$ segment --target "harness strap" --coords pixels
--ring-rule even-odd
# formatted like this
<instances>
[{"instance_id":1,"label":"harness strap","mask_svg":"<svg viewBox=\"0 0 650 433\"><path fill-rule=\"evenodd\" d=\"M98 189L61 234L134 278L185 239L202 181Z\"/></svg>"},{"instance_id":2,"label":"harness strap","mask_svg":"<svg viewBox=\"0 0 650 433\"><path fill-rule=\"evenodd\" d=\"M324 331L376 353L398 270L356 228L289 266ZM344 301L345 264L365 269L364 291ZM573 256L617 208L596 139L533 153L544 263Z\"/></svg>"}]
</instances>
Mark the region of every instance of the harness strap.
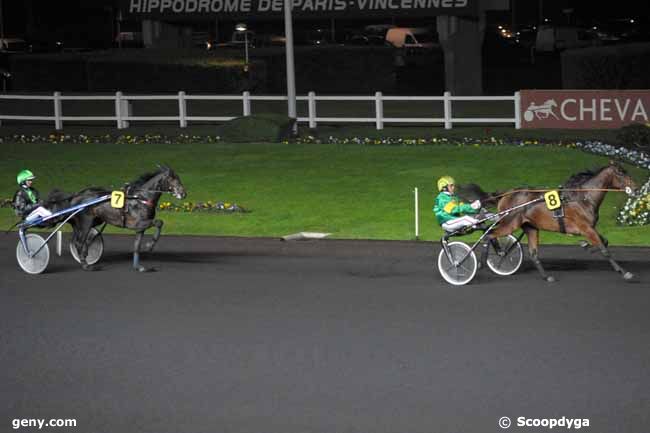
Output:
<instances>
[{"instance_id":1,"label":"harness strap","mask_svg":"<svg viewBox=\"0 0 650 433\"><path fill-rule=\"evenodd\" d=\"M142 204L154 209L156 205L154 201L150 200L144 199L136 195L127 195L125 198L125 202L123 207L121 209L121 220L122 218L121 227L126 229L126 216L128 212L128 202L132 200L136 200Z\"/></svg>"},{"instance_id":2,"label":"harness strap","mask_svg":"<svg viewBox=\"0 0 650 433\"><path fill-rule=\"evenodd\" d=\"M561 233L565 234L567 233L566 231L565 218L563 214L562 215L557 217L558 222L559 224L559 228Z\"/></svg>"}]
</instances>

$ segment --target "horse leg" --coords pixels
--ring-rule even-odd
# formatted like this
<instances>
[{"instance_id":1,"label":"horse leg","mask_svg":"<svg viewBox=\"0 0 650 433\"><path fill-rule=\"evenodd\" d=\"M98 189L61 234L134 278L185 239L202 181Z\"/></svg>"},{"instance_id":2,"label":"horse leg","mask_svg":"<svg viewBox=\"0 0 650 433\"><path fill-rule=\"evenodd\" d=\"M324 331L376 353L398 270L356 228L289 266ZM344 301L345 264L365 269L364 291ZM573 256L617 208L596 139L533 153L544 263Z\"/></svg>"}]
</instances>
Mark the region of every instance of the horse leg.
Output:
<instances>
[{"instance_id":1,"label":"horse leg","mask_svg":"<svg viewBox=\"0 0 650 433\"><path fill-rule=\"evenodd\" d=\"M481 246L481 254L478 263L478 269L481 269L487 266L487 259L489 246L492 241L493 243L493 240L486 237L486 238Z\"/></svg>"},{"instance_id":2,"label":"horse leg","mask_svg":"<svg viewBox=\"0 0 650 433\"><path fill-rule=\"evenodd\" d=\"M528 247L530 256L535 266L539 272L542 278L548 282L554 282L556 281L554 277L547 274L542 265L540 260L538 256L539 234L539 230L538 229L528 225L524 225L522 228L526 234L528 241Z\"/></svg>"},{"instance_id":3,"label":"horse leg","mask_svg":"<svg viewBox=\"0 0 650 433\"><path fill-rule=\"evenodd\" d=\"M624 279L627 281L633 280L635 276L633 273L625 271L611 256L606 243L606 239L601 236L594 228L591 227L587 230L585 230L584 235L595 248L598 247L602 255L608 260L615 271L621 273Z\"/></svg>"},{"instance_id":4,"label":"horse leg","mask_svg":"<svg viewBox=\"0 0 650 433\"><path fill-rule=\"evenodd\" d=\"M584 240L583 240L581 241L580 242L580 246L585 249L593 253L597 251L597 247L594 245L590 245L590 243ZM608 247L608 239L598 233L598 237L599 236L602 243L605 247Z\"/></svg>"},{"instance_id":5,"label":"horse leg","mask_svg":"<svg viewBox=\"0 0 650 433\"><path fill-rule=\"evenodd\" d=\"M144 251L151 252L155 246L161 235L162 225L163 227L163 221L157 219L153 221L152 226L155 227L155 231L153 235L152 240L146 243L144 247Z\"/></svg>"},{"instance_id":6,"label":"horse leg","mask_svg":"<svg viewBox=\"0 0 650 433\"><path fill-rule=\"evenodd\" d=\"M82 269L86 271L93 271L99 269L93 265L89 265L86 261L88 250L88 246L87 239L89 235L90 231L92 227L92 218L87 220L83 220L79 225L78 230L75 230L74 241L76 247L78 252L81 265Z\"/></svg>"},{"instance_id":7,"label":"horse leg","mask_svg":"<svg viewBox=\"0 0 650 433\"><path fill-rule=\"evenodd\" d=\"M487 265L487 259L490 246L498 252L498 245L497 238L510 235L519 227L520 221L512 218L505 219L486 236L483 241L481 255L478 264L479 270Z\"/></svg>"},{"instance_id":8,"label":"horse leg","mask_svg":"<svg viewBox=\"0 0 650 433\"><path fill-rule=\"evenodd\" d=\"M133 263L133 269L139 272L145 272L152 271L155 269L143 267L140 263L140 248L142 239L144 235L144 230L136 232L136 236L134 244Z\"/></svg>"}]
</instances>

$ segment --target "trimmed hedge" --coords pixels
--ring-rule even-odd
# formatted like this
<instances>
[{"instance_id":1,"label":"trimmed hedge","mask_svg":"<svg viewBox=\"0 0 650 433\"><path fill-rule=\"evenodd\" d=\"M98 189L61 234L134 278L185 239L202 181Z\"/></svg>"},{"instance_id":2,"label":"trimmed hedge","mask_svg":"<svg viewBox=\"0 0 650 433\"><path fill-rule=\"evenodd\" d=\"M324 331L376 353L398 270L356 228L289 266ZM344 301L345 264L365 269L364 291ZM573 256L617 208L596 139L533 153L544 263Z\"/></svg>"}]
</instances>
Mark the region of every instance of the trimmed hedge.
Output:
<instances>
[{"instance_id":1,"label":"trimmed hedge","mask_svg":"<svg viewBox=\"0 0 650 433\"><path fill-rule=\"evenodd\" d=\"M303 94L313 90L317 93L356 94L366 94L378 91L389 92L395 88L395 82L394 49L387 47L365 47L323 46L321 47L296 47L295 55L296 88L298 93ZM268 79L267 84L269 92L282 94L286 93L286 59L283 50L277 50L263 57L267 65Z\"/></svg>"},{"instance_id":2,"label":"trimmed hedge","mask_svg":"<svg viewBox=\"0 0 650 433\"><path fill-rule=\"evenodd\" d=\"M251 53L250 74L243 71L243 56L241 50L221 49L214 51L192 50L131 49L75 54L51 54L16 56L12 61L11 69L14 76L13 91L91 91L166 92L182 90L190 92L239 93L245 90L279 94L286 93L286 63L283 47L275 49L257 49ZM325 47L297 47L295 51L296 84L298 93L313 91L320 93L365 94L377 91L389 92L395 89L395 50L387 47L360 47L329 46ZM441 74L431 72L443 64L435 55L420 60L421 64L411 70L432 75L432 82L442 84ZM413 81L407 73L403 81Z\"/></svg>"},{"instance_id":3,"label":"trimmed hedge","mask_svg":"<svg viewBox=\"0 0 650 433\"><path fill-rule=\"evenodd\" d=\"M13 56L10 60L10 68L12 75L11 87L13 91L64 91L83 92L88 90L88 80L87 67L88 55L84 53L65 53L63 54L23 55Z\"/></svg>"},{"instance_id":4,"label":"trimmed hedge","mask_svg":"<svg viewBox=\"0 0 650 433\"><path fill-rule=\"evenodd\" d=\"M230 142L280 142L290 137L292 128L295 121L284 115L274 114L260 114L260 115L240 117L232 120L221 126L217 129L220 139Z\"/></svg>"},{"instance_id":5,"label":"trimmed hedge","mask_svg":"<svg viewBox=\"0 0 650 433\"><path fill-rule=\"evenodd\" d=\"M650 126L645 124L637 123L635 124L628 125L619 129L617 133L617 139L620 145L630 148L635 148L650 149Z\"/></svg>"},{"instance_id":6,"label":"trimmed hedge","mask_svg":"<svg viewBox=\"0 0 650 433\"><path fill-rule=\"evenodd\" d=\"M641 89L650 88L650 43L638 43L637 44L621 45L588 48L576 50L568 50L562 53L562 76L563 88L568 89Z\"/></svg>"},{"instance_id":7,"label":"trimmed hedge","mask_svg":"<svg viewBox=\"0 0 650 433\"><path fill-rule=\"evenodd\" d=\"M220 58L215 55L206 55L205 51L183 50L124 50L77 54L37 55L18 56L12 59L13 91L94 91L165 92L183 90L195 92L228 93L239 93L245 90L257 90L265 80L265 66L263 62L251 61L249 75L244 70L243 58Z\"/></svg>"}]
</instances>

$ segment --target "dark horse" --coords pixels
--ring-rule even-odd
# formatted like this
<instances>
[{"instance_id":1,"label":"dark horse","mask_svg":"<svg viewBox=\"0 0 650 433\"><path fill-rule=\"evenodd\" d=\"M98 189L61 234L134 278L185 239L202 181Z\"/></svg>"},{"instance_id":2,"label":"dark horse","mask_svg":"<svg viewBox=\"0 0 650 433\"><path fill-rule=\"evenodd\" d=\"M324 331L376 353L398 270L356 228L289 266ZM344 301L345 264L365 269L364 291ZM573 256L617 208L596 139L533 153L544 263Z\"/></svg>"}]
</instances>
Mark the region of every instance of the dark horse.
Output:
<instances>
[{"instance_id":1,"label":"dark horse","mask_svg":"<svg viewBox=\"0 0 650 433\"><path fill-rule=\"evenodd\" d=\"M158 202L162 193L170 193L180 200L186 197L186 191L180 179L172 169L166 166L159 166L158 170L144 174L131 183L127 184L124 191L126 198L122 209L112 207L110 201L92 207L76 216L71 223L74 229L73 241L79 253L83 270L93 270L86 262L88 247L86 240L92 227L105 223L137 231L134 245L133 264L134 269L141 272L149 270L140 264L140 246L145 231L152 227L156 227L152 240L145 245L144 251L152 251L161 234L163 221L155 218ZM91 187L81 191L72 198L70 202L72 206L107 194L111 194L111 190L99 187Z\"/></svg>"},{"instance_id":2,"label":"dark horse","mask_svg":"<svg viewBox=\"0 0 650 433\"><path fill-rule=\"evenodd\" d=\"M627 189L636 190L636 184L623 168L611 160L609 165L593 171L586 171L572 176L560 189L562 199L564 216L558 218L546 206L544 202L532 204L512 213L502 220L488 236L492 239L508 235L520 228L524 231L528 239L528 249L533 262L543 278L548 281L555 281L552 276L547 275L538 257L539 230L584 236L589 243L582 244L586 247L590 244L592 248L598 249L610 263L616 272L620 272L626 281L634 278L633 274L625 271L611 256L607 247L607 240L596 230L599 208L608 189ZM497 202L498 211L502 211L540 197L541 193L515 189L504 193L481 194L484 202Z\"/></svg>"}]
</instances>

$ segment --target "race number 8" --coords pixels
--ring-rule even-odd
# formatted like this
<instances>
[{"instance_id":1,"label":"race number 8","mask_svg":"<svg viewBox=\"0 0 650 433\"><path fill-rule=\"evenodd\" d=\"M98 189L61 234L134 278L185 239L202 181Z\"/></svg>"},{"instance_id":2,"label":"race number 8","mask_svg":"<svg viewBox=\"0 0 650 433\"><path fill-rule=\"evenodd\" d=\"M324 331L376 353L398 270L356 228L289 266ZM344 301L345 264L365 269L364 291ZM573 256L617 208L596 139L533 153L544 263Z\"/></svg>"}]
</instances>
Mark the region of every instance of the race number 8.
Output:
<instances>
[{"instance_id":1,"label":"race number 8","mask_svg":"<svg viewBox=\"0 0 650 433\"><path fill-rule=\"evenodd\" d=\"M544 198L546 203L546 205L549 210L553 210L557 209L561 207L561 200L558 191L554 190L548 192L544 194Z\"/></svg>"},{"instance_id":2,"label":"race number 8","mask_svg":"<svg viewBox=\"0 0 650 433\"><path fill-rule=\"evenodd\" d=\"M114 208L118 208L120 209L124 207L125 193L122 191L113 191L111 197L111 206Z\"/></svg>"}]
</instances>

